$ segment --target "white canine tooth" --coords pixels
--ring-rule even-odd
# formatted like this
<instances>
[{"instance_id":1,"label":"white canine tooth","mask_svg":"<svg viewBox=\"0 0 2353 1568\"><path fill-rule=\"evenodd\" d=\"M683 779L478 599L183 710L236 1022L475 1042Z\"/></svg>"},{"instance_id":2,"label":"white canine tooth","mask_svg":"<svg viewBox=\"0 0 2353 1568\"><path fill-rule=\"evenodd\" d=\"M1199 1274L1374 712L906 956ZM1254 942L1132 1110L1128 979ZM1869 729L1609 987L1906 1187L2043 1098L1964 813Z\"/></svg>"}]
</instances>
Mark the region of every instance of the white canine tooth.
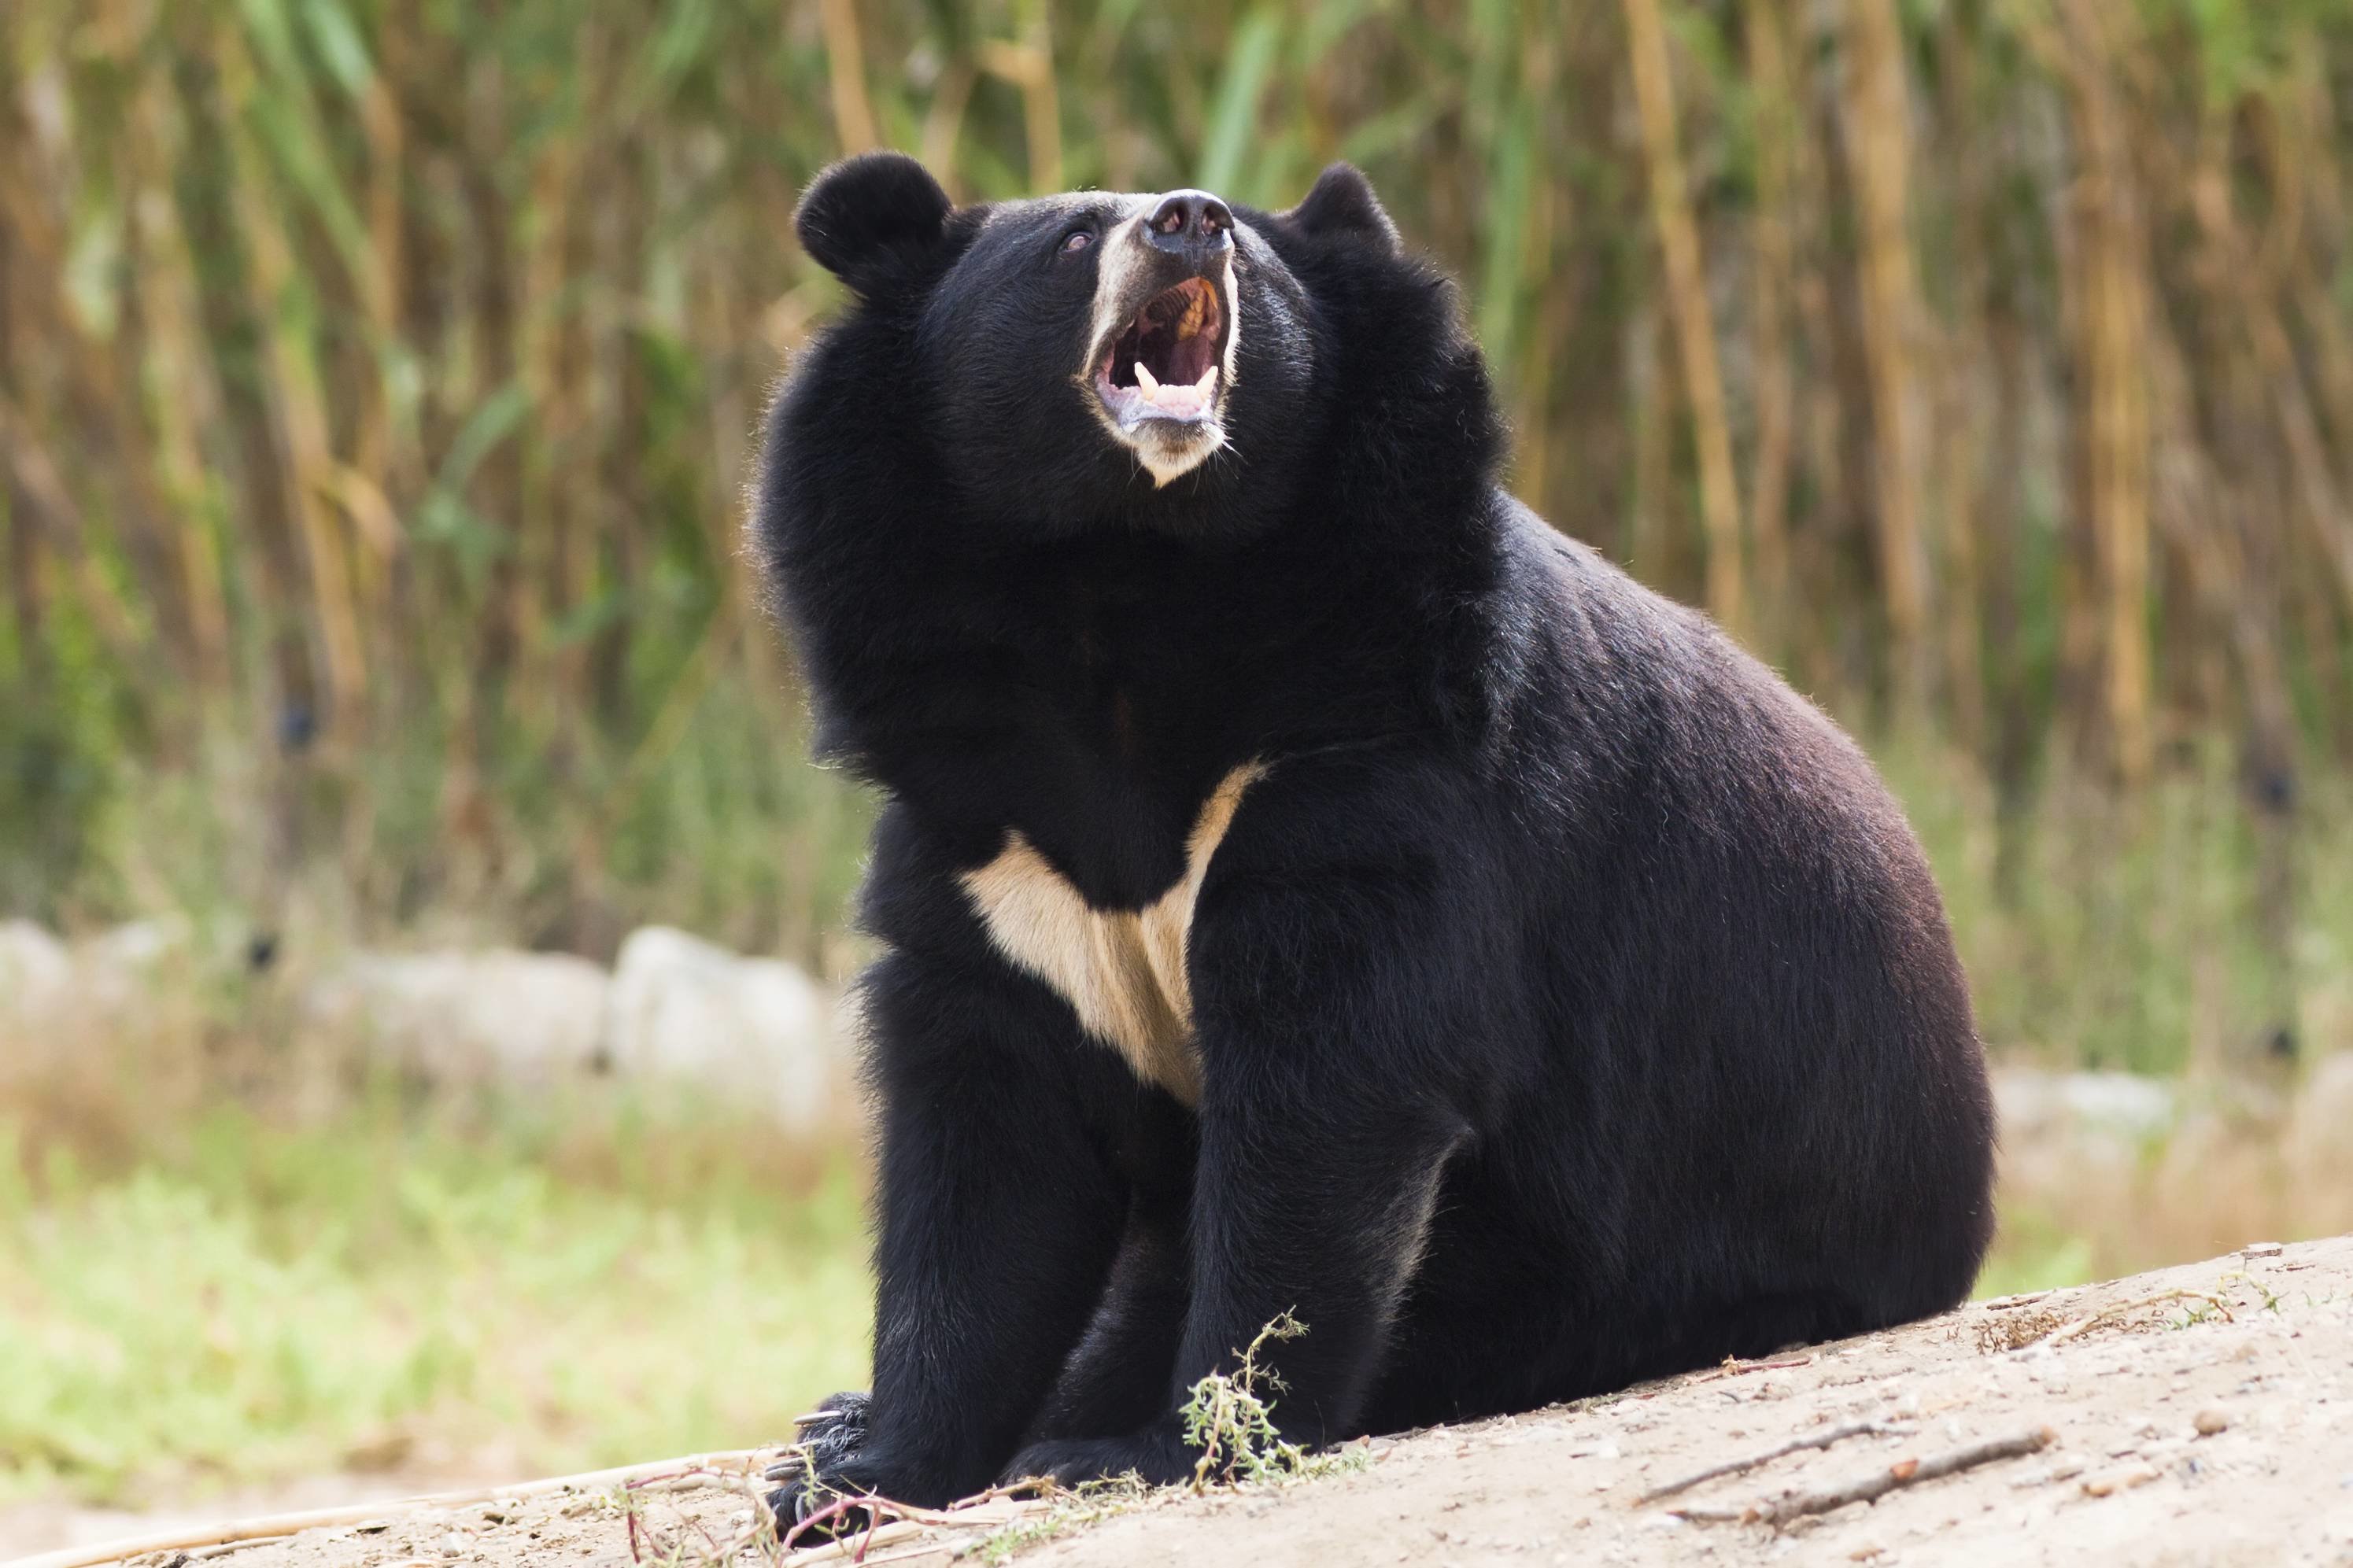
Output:
<instances>
[{"instance_id":1,"label":"white canine tooth","mask_svg":"<svg viewBox=\"0 0 2353 1568\"><path fill-rule=\"evenodd\" d=\"M1205 397L1212 391L1219 369L1214 363L1207 367L1194 384L1194 388Z\"/></svg>"},{"instance_id":2,"label":"white canine tooth","mask_svg":"<svg viewBox=\"0 0 2353 1568\"><path fill-rule=\"evenodd\" d=\"M1134 367L1139 386L1148 396L1158 392L1160 384L1143 362L1137 361Z\"/></svg>"}]
</instances>

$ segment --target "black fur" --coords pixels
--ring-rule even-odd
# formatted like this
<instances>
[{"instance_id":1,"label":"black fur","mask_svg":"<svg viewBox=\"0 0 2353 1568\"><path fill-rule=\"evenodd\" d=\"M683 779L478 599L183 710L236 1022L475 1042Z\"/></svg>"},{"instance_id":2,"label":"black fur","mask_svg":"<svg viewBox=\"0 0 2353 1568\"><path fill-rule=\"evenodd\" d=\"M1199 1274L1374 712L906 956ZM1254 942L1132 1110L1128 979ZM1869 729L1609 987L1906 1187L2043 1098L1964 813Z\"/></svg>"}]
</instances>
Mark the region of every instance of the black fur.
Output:
<instances>
[{"instance_id":1,"label":"black fur","mask_svg":"<svg viewBox=\"0 0 2353 1568\"><path fill-rule=\"evenodd\" d=\"M1922 853L1865 758L1831 722L1694 613L1658 598L1511 500L1495 484L1503 438L1482 363L1443 279L1403 252L1360 174L1332 172L1293 215L1237 209L1242 331L1225 451L1159 489L1092 417L1080 377L1096 260L1061 243L1096 197L958 210L928 226L911 162L865 158L829 171L804 201L802 234L862 296L805 354L770 416L754 535L816 697L821 749L883 790L863 918L889 951L865 979L881 1140L873 1397L825 1432L820 1480L934 1505L1012 1473L1176 1475L1190 1468L1175 1415L1186 1390L1287 1309L1309 1331L1276 1348L1282 1427L1303 1443L1531 1407L1681 1369L1918 1318L1965 1296L1989 1238L1991 1109L1963 979ZM1095 909L1142 909L1177 881L1195 814L1229 769L1263 762L1202 885L1187 961L1203 1090L1196 1111L1140 1081L1057 993L1000 955L957 879L1021 832Z\"/></svg>"}]
</instances>

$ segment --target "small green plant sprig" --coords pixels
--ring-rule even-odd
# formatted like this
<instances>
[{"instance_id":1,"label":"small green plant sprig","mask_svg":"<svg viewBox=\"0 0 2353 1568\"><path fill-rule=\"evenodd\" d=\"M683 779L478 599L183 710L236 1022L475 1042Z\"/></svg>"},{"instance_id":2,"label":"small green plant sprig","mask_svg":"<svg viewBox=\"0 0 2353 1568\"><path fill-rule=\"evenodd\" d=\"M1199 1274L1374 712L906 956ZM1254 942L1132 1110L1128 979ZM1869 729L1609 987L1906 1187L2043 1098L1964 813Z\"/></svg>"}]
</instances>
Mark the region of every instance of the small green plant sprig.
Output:
<instances>
[{"instance_id":1,"label":"small green plant sprig","mask_svg":"<svg viewBox=\"0 0 2353 1568\"><path fill-rule=\"evenodd\" d=\"M1306 1473L1309 1457L1301 1447L1283 1438L1272 1422L1273 1401L1260 1394L1261 1385L1277 1392L1288 1392L1278 1373L1259 1364L1259 1352L1271 1341L1288 1341L1304 1335L1307 1328L1287 1309L1258 1331L1232 1373L1212 1373L1195 1383L1181 1411L1186 1443L1200 1450L1192 1484L1197 1494L1214 1483L1229 1484L1281 1479Z\"/></svg>"}]
</instances>

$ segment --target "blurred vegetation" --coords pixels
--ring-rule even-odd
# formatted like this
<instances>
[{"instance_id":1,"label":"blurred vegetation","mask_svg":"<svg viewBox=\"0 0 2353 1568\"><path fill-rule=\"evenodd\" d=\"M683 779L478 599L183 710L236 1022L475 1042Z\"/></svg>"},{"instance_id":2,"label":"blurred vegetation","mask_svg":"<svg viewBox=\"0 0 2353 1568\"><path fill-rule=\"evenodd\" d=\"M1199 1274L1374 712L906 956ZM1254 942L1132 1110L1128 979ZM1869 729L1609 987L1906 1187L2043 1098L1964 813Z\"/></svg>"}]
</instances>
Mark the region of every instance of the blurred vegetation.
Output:
<instances>
[{"instance_id":1,"label":"blurred vegetation","mask_svg":"<svg viewBox=\"0 0 2353 1568\"><path fill-rule=\"evenodd\" d=\"M839 292L790 242L795 195L825 161L878 143L919 153L960 199L1187 183L1282 206L1335 157L1364 164L1408 235L1454 269L1516 431L1514 486L1553 521L1715 615L1869 738L1936 858L1992 1042L2057 1063L2164 1069L2353 1045L2353 0L1488 0L938 5L843 0L0 0L0 910L73 929L170 909L303 949L432 929L603 955L645 919L829 966L871 803L805 762L801 700L739 552L742 484L763 398ZM289 1058L225 1072L252 1020L224 1014L149 1046L76 1047L73 1096L1 1100L0 1496L375 1463L402 1447L513 1438L537 1470L768 1437L801 1397L855 1382L865 1302L849 1174L778 1167L772 1134L564 1103L462 1115L374 1093L288 1096ZM1989 1289L2155 1259L2094 1250L2069 1215L2014 1214Z\"/></svg>"},{"instance_id":2,"label":"blurred vegetation","mask_svg":"<svg viewBox=\"0 0 2353 1568\"><path fill-rule=\"evenodd\" d=\"M471 6L436 0L12 0L0 30L0 908L77 925L163 905L227 907L261 928L360 933L454 916L537 944L603 953L635 920L670 918L743 946L816 956L852 880L867 803L802 763L799 699L737 550L744 464L765 389L839 293L788 239L796 191L828 158L881 142L917 151L965 200L1089 184L1153 189L1187 181L1280 205L1334 157L1366 165L1408 233L1454 268L1517 430L1515 487L1551 519L1716 615L1894 754L1910 759L1915 807L1956 827L1938 848L1997 1039L2052 1037L1987 952L2128 960L2160 984L2210 949L2232 954L2231 1003L2205 1038L2151 1016L2109 1055L2154 1066L2293 1040L2308 946L2348 942L2342 875L2317 902L2307 868L2353 858L2342 772L2353 729L2353 295L2342 121L2353 106L2353 7L2336 0L1626 0L1615 6L1468 4L867 5L654 0ZM2130 888L2199 874L2173 938L2109 932L2153 912Z\"/></svg>"},{"instance_id":3,"label":"blurred vegetation","mask_svg":"<svg viewBox=\"0 0 2353 1568\"><path fill-rule=\"evenodd\" d=\"M196 1503L219 1488L332 1471L383 1472L396 1490L443 1478L554 1474L783 1437L790 1415L824 1392L863 1384L871 1286L863 1254L863 1173L846 1142L814 1150L786 1146L770 1124L707 1100L655 1100L612 1080L527 1098L420 1093L415 1084L347 1078L320 1043L245 1037L226 1056L187 1012L80 1040L40 1064L0 1063L0 1539L9 1505L49 1497L131 1507Z\"/></svg>"}]
</instances>

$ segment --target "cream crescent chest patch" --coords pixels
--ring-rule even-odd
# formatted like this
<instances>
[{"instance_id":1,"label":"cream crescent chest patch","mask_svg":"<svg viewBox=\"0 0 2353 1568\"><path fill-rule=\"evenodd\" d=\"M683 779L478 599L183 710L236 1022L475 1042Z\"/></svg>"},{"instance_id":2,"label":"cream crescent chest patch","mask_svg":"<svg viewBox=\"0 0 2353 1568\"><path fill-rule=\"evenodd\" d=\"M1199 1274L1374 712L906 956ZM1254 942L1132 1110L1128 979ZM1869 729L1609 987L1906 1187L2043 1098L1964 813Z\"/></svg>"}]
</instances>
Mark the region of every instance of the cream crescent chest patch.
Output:
<instances>
[{"instance_id":1,"label":"cream crescent chest patch","mask_svg":"<svg viewBox=\"0 0 2353 1568\"><path fill-rule=\"evenodd\" d=\"M1200 1068L1193 1039L1187 950L1195 905L1208 864L1227 832L1244 792L1265 770L1255 762L1229 772L1202 805L1189 837L1185 874L1154 903L1140 910L1095 910L1018 830L1008 833L1004 849L989 863L962 875L961 880L998 950L1017 966L1044 981L1070 1003L1086 1031L1120 1052L1141 1079L1159 1085L1189 1107L1200 1099Z\"/></svg>"}]
</instances>

